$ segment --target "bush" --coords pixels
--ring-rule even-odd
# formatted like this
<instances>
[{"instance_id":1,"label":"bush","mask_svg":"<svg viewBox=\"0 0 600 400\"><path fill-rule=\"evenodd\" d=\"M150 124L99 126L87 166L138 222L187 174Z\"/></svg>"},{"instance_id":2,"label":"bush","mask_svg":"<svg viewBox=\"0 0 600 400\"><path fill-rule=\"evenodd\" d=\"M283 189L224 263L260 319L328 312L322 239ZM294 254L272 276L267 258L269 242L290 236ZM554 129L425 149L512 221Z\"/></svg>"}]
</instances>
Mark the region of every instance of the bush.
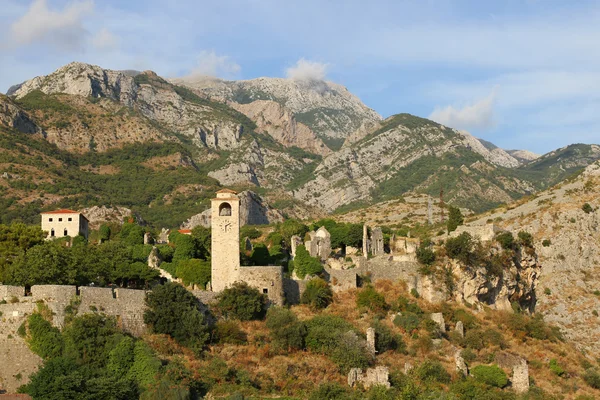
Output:
<instances>
[{"instance_id":1,"label":"bush","mask_svg":"<svg viewBox=\"0 0 600 400\"><path fill-rule=\"evenodd\" d=\"M476 359L477 356L476 355L471 349L468 348L463 350L460 353L466 363L468 364L472 362Z\"/></svg>"},{"instance_id":2,"label":"bush","mask_svg":"<svg viewBox=\"0 0 600 400\"><path fill-rule=\"evenodd\" d=\"M381 313L385 312L388 308L388 306L383 295L377 292L373 286L369 285L359 292L357 296L356 303L357 307L362 308L366 308L371 311L377 313Z\"/></svg>"},{"instance_id":3,"label":"bush","mask_svg":"<svg viewBox=\"0 0 600 400\"><path fill-rule=\"evenodd\" d=\"M398 350L399 352L406 353L406 345L402 339L400 335L393 333L391 329L386 326L379 321L375 321L372 325L375 331L375 348L379 354L389 350Z\"/></svg>"},{"instance_id":4,"label":"bush","mask_svg":"<svg viewBox=\"0 0 600 400\"><path fill-rule=\"evenodd\" d=\"M328 354L332 360L338 367L343 374L347 374L351 368L357 368L366 369L374 360L374 358L367 347L365 340L358 337L355 331L348 331L339 336L339 341L336 346L330 354Z\"/></svg>"},{"instance_id":5,"label":"bush","mask_svg":"<svg viewBox=\"0 0 600 400\"><path fill-rule=\"evenodd\" d=\"M310 305L314 310L326 308L333 300L333 293L330 286L326 281L320 278L312 278L307 284L305 290L302 294L301 299L301 303Z\"/></svg>"},{"instance_id":6,"label":"bush","mask_svg":"<svg viewBox=\"0 0 600 400\"><path fill-rule=\"evenodd\" d=\"M549 239L544 239L542 242L542 246L545 247L549 247L551 244L551 240Z\"/></svg>"},{"instance_id":7,"label":"bush","mask_svg":"<svg viewBox=\"0 0 600 400\"><path fill-rule=\"evenodd\" d=\"M533 236L529 233L525 231L519 231L518 236L519 242L522 246L532 248L533 246Z\"/></svg>"},{"instance_id":8,"label":"bush","mask_svg":"<svg viewBox=\"0 0 600 400\"><path fill-rule=\"evenodd\" d=\"M445 248L447 253L450 258L457 259L467 265L470 265L470 263L475 242L470 234L466 232L464 232L458 236L454 238L448 238L445 243Z\"/></svg>"},{"instance_id":9,"label":"bush","mask_svg":"<svg viewBox=\"0 0 600 400\"><path fill-rule=\"evenodd\" d=\"M449 233L454 231L456 230L458 226L463 224L464 220L463 216L459 208L451 206L449 208L449 212L447 224L447 228Z\"/></svg>"},{"instance_id":10,"label":"bush","mask_svg":"<svg viewBox=\"0 0 600 400\"><path fill-rule=\"evenodd\" d=\"M307 332L306 326L298 320L295 314L290 310L279 307L271 307L268 311L266 317L266 326L271 332L271 338L275 347L286 350L299 350L304 348L304 342Z\"/></svg>"},{"instance_id":11,"label":"bush","mask_svg":"<svg viewBox=\"0 0 600 400\"><path fill-rule=\"evenodd\" d=\"M164 285L158 285L153 288L152 292L148 293L146 300L147 309L144 314L144 321L153 333L167 334L173 337L176 341L197 351L201 350L209 339L208 325L200 308L200 304L197 298L179 284L173 283L168 283Z\"/></svg>"},{"instance_id":12,"label":"bush","mask_svg":"<svg viewBox=\"0 0 600 400\"><path fill-rule=\"evenodd\" d=\"M582 210L587 214L588 214L594 211L592 207L589 203L585 203L582 207Z\"/></svg>"},{"instance_id":13,"label":"bush","mask_svg":"<svg viewBox=\"0 0 600 400\"><path fill-rule=\"evenodd\" d=\"M485 344L483 336L481 330L468 330L465 335L463 343L467 348L475 350L480 350L484 348Z\"/></svg>"},{"instance_id":14,"label":"bush","mask_svg":"<svg viewBox=\"0 0 600 400\"><path fill-rule=\"evenodd\" d=\"M216 328L214 332L214 341L221 344L225 343L238 345L247 343L247 336L245 332L239 326L238 322L234 321L220 321L216 323Z\"/></svg>"},{"instance_id":15,"label":"bush","mask_svg":"<svg viewBox=\"0 0 600 400\"><path fill-rule=\"evenodd\" d=\"M515 242L513 234L510 232L503 232L498 234L495 238L500 244L503 249L509 250L514 248Z\"/></svg>"},{"instance_id":16,"label":"bush","mask_svg":"<svg viewBox=\"0 0 600 400\"><path fill-rule=\"evenodd\" d=\"M565 372L565 371L558 363L557 359L551 359L549 363L549 368L555 375L559 376L563 376Z\"/></svg>"},{"instance_id":17,"label":"bush","mask_svg":"<svg viewBox=\"0 0 600 400\"><path fill-rule=\"evenodd\" d=\"M487 346L491 345L501 347L499 348L504 349L508 346L502 334L498 331L490 328L483 332L483 340Z\"/></svg>"},{"instance_id":18,"label":"bush","mask_svg":"<svg viewBox=\"0 0 600 400\"><path fill-rule=\"evenodd\" d=\"M27 342L31 350L45 360L61 356L62 354L64 343L59 329L53 326L38 313L34 313L28 317L27 324L29 335Z\"/></svg>"},{"instance_id":19,"label":"bush","mask_svg":"<svg viewBox=\"0 0 600 400\"><path fill-rule=\"evenodd\" d=\"M508 383L508 378L505 372L500 368L496 365L479 365L471 369L471 374L475 379L477 381L486 384L490 386L501 388L505 387Z\"/></svg>"},{"instance_id":20,"label":"bush","mask_svg":"<svg viewBox=\"0 0 600 400\"><path fill-rule=\"evenodd\" d=\"M408 311L419 315L423 314L423 312L418 305L419 304L409 301L405 296L399 296L397 300L393 303L392 308L393 311L399 311L403 312Z\"/></svg>"},{"instance_id":21,"label":"bush","mask_svg":"<svg viewBox=\"0 0 600 400\"><path fill-rule=\"evenodd\" d=\"M257 239L261 236L261 232L253 226L249 225L245 225L240 228L240 237L243 241L247 236L250 239Z\"/></svg>"},{"instance_id":22,"label":"bush","mask_svg":"<svg viewBox=\"0 0 600 400\"><path fill-rule=\"evenodd\" d=\"M415 369L414 374L420 381L428 383L429 382L434 382L448 384L451 380L451 376L439 362L431 360L427 360L424 362Z\"/></svg>"},{"instance_id":23,"label":"bush","mask_svg":"<svg viewBox=\"0 0 600 400\"><path fill-rule=\"evenodd\" d=\"M268 299L266 295L262 294L255 288L250 287L246 282L236 282L229 288L224 289L218 297L218 309L225 317L238 319L244 321L262 319L265 313Z\"/></svg>"},{"instance_id":24,"label":"bush","mask_svg":"<svg viewBox=\"0 0 600 400\"><path fill-rule=\"evenodd\" d=\"M351 396L348 389L338 383L331 383L327 382L320 385L312 392L308 398L310 400L348 400Z\"/></svg>"},{"instance_id":25,"label":"bush","mask_svg":"<svg viewBox=\"0 0 600 400\"><path fill-rule=\"evenodd\" d=\"M430 266L435 262L436 258L434 251L430 247L430 240L424 240L420 245L416 253L417 261L424 265Z\"/></svg>"},{"instance_id":26,"label":"bush","mask_svg":"<svg viewBox=\"0 0 600 400\"><path fill-rule=\"evenodd\" d=\"M401 327L405 332L409 333L419 328L421 322L421 318L419 315L409 312L405 312L400 315L396 316L393 322L396 326Z\"/></svg>"},{"instance_id":27,"label":"bush","mask_svg":"<svg viewBox=\"0 0 600 400\"><path fill-rule=\"evenodd\" d=\"M349 331L355 331L355 327L339 316L325 315L318 315L306 322L307 331L306 342L306 347L312 351L319 353L328 354L332 352L337 346L339 338L343 334Z\"/></svg>"},{"instance_id":28,"label":"bush","mask_svg":"<svg viewBox=\"0 0 600 400\"><path fill-rule=\"evenodd\" d=\"M597 370L593 369L587 369L583 375L583 378L586 383L593 388L598 389L600 389L600 374Z\"/></svg>"},{"instance_id":29,"label":"bush","mask_svg":"<svg viewBox=\"0 0 600 400\"><path fill-rule=\"evenodd\" d=\"M323 271L323 267L319 259L315 257L311 257L309 253L306 249L304 245L298 245L296 249L296 255L294 259L294 269L298 277L302 279L307 275L317 275Z\"/></svg>"}]
</instances>

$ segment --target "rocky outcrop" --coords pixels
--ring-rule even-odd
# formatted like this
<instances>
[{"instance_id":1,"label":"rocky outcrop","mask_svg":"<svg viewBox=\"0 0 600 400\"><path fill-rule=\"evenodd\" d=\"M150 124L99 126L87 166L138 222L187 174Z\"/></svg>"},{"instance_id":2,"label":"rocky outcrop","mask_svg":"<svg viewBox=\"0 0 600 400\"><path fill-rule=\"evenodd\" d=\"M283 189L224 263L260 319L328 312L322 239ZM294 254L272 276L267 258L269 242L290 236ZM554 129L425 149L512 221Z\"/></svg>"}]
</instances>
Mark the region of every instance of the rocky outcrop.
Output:
<instances>
[{"instance_id":1,"label":"rocky outcrop","mask_svg":"<svg viewBox=\"0 0 600 400\"><path fill-rule=\"evenodd\" d=\"M42 129L34 122L28 114L16 105L7 97L0 94L0 124L10 128L12 128L22 133L29 134L43 133Z\"/></svg>"},{"instance_id":2,"label":"rocky outcrop","mask_svg":"<svg viewBox=\"0 0 600 400\"><path fill-rule=\"evenodd\" d=\"M511 302L517 302L524 310L534 311L537 297L536 289L541 271L541 266L535 253L529 255L526 250L518 254L516 258L511 261L509 266L505 266L500 275L490 274L484 267L466 267L457 262L453 261L448 266L452 271L455 278L455 290L453 294L454 300L460 303L465 302L472 304L477 304L481 303L497 310L512 311ZM492 247L492 254L499 254L502 250L498 247Z\"/></svg>"},{"instance_id":3,"label":"rocky outcrop","mask_svg":"<svg viewBox=\"0 0 600 400\"><path fill-rule=\"evenodd\" d=\"M484 157L489 162L492 164L510 168L518 167L521 163L516 159L502 149L495 146L488 142L484 142L481 140L474 137L467 132L462 130L458 131L463 138L464 144L477 153Z\"/></svg>"},{"instance_id":4,"label":"rocky outcrop","mask_svg":"<svg viewBox=\"0 0 600 400\"><path fill-rule=\"evenodd\" d=\"M92 229L98 229L103 223L115 223L122 224L127 217L131 217L133 215L132 210L124 207L116 206L109 207L103 206L100 207L96 206L95 206L81 210L81 212L89 221L89 227Z\"/></svg>"},{"instance_id":5,"label":"rocky outcrop","mask_svg":"<svg viewBox=\"0 0 600 400\"><path fill-rule=\"evenodd\" d=\"M176 79L171 81L198 90L211 98L241 104L248 104L258 100L270 100L276 102L294 115L297 121L304 124L320 137L343 139L355 132L369 132L381 118L376 112L366 106L343 86L331 82L317 81L304 81L291 79L273 78L260 78L244 81L225 81L208 78L197 78L195 79Z\"/></svg>"},{"instance_id":6,"label":"rocky outcrop","mask_svg":"<svg viewBox=\"0 0 600 400\"><path fill-rule=\"evenodd\" d=\"M312 153L324 156L330 154L331 150L304 124L297 122L295 116L291 112L275 101L263 100L259 100L248 104L241 104L231 103L232 107L243 113L256 123L259 132L267 133L278 142L287 147L291 147L295 146Z\"/></svg>"},{"instance_id":7,"label":"rocky outcrop","mask_svg":"<svg viewBox=\"0 0 600 400\"><path fill-rule=\"evenodd\" d=\"M540 155L527 150L506 150L506 152L522 164L525 164L536 159L540 157Z\"/></svg>"}]
</instances>

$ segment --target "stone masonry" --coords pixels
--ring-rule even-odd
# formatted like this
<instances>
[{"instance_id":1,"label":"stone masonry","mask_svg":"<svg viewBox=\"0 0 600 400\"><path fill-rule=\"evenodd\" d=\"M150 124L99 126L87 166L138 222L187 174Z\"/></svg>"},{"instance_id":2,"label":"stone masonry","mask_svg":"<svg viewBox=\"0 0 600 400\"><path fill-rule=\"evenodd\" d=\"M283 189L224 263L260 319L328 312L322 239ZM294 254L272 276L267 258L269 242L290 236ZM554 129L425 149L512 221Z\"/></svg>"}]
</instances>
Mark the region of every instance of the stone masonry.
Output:
<instances>
[{"instance_id":1,"label":"stone masonry","mask_svg":"<svg viewBox=\"0 0 600 400\"><path fill-rule=\"evenodd\" d=\"M239 206L240 202L235 192L225 189L217 192L217 197L211 200L212 220L211 257L212 279L211 283L213 291L219 292L230 286L240 278L239 231L240 226L239 219Z\"/></svg>"}]
</instances>

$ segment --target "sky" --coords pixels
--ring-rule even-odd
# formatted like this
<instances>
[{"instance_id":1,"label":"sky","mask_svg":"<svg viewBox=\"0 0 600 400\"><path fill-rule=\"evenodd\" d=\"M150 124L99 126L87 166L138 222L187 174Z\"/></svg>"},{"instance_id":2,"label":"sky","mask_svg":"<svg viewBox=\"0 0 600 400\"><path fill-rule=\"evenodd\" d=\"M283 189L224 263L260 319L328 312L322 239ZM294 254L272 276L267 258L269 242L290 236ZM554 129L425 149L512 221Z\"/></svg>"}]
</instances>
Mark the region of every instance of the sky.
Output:
<instances>
[{"instance_id":1,"label":"sky","mask_svg":"<svg viewBox=\"0 0 600 400\"><path fill-rule=\"evenodd\" d=\"M505 149L523 149L543 153L573 143L600 143L600 0L369 0L169 0L0 0L0 91L5 92L12 85L40 75L45 75L72 61L92 63L108 69L152 70L164 77L178 77L199 74L229 79L250 79L262 76L328 80L344 85L367 105L385 117L404 112L431 119L454 128L466 130Z\"/></svg>"}]
</instances>

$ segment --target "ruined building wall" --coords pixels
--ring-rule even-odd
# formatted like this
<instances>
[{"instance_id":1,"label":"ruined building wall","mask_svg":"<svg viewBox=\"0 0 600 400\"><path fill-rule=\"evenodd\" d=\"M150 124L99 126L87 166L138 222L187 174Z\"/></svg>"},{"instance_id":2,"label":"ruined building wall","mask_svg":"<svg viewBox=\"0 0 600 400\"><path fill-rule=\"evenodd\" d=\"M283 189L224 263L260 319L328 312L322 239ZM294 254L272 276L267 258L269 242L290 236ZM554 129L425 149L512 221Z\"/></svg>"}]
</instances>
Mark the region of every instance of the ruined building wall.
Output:
<instances>
[{"instance_id":1,"label":"ruined building wall","mask_svg":"<svg viewBox=\"0 0 600 400\"><path fill-rule=\"evenodd\" d=\"M253 267L241 267L239 277L240 281L248 283L249 286L257 288L262 293L267 295L269 299L273 304L280 305L284 305L283 269L279 266L255 266Z\"/></svg>"}]
</instances>

